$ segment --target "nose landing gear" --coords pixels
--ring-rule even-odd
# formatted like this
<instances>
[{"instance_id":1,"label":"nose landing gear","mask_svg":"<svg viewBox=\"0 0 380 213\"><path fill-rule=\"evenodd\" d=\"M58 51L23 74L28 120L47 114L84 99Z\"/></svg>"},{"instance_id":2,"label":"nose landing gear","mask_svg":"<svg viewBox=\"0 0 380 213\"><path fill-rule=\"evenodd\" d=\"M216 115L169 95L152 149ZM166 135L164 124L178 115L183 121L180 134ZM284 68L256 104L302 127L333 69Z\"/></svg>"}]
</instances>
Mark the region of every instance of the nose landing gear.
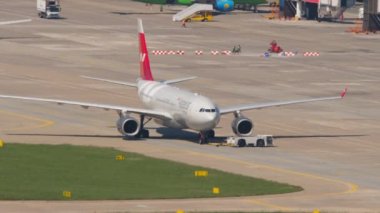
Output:
<instances>
[{"instance_id":1,"label":"nose landing gear","mask_svg":"<svg viewBox=\"0 0 380 213\"><path fill-rule=\"evenodd\" d=\"M215 136L215 131L213 130L210 130L206 131L202 131L199 133L199 137L198 142L200 145L205 144L207 144L208 143L210 138L214 138Z\"/></svg>"}]
</instances>

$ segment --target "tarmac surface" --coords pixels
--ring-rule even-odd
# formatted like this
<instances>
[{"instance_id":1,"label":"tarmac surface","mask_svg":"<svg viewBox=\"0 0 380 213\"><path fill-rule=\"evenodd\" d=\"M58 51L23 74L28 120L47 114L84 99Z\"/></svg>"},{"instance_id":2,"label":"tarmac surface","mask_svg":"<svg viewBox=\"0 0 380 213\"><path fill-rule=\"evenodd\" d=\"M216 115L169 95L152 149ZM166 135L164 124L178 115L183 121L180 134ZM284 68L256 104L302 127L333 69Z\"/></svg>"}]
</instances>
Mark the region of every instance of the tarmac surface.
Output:
<instances>
[{"instance_id":1,"label":"tarmac surface","mask_svg":"<svg viewBox=\"0 0 380 213\"><path fill-rule=\"evenodd\" d=\"M343 88L348 87L348 94L343 100L313 103L244 112L245 116L252 118L255 123L255 132L259 134L273 134L276 138L274 148L237 148L208 146L195 144L196 132L172 130L148 123L152 139L136 141L123 141L115 128L116 112L93 109L84 110L79 107L9 100L0 100L0 137L7 143L71 144L110 147L190 164L206 166L226 171L303 186L304 191L290 194L233 198L188 199L172 200L90 201L0 201L1 212L173 212L178 209L189 211L302 211L323 210L329 212L380 212L380 148L378 139L380 135L380 74L379 70L380 36L375 34L366 35L346 33L345 30L354 24L320 23L313 21L295 21L265 20L260 13L238 12L214 17L216 21L205 23L188 23L187 28L182 28L180 23L171 22L171 17L180 7L164 7L164 12L160 14L158 6L149 7L141 3L125 0L66 0L62 2L64 19L48 20L38 19L34 1L21 0L0 2L0 21L33 18L31 23L0 26L0 93L4 94L73 100L142 107L133 88L85 79L79 76L86 75L117 80L134 81L138 76L139 69L137 47L137 18L143 19L149 50L185 50L185 55L150 56L153 75L158 79L169 79L190 76L199 76L195 80L182 83L177 86L208 96L221 106L249 103L338 95ZM287 51L299 52L295 57L261 57L273 38ZM219 137L231 135L232 115L223 117L216 132ZM242 45L242 54L229 56L208 54L212 50L231 50L233 45ZM300 54L309 51L321 53L319 57L305 57ZM206 54L199 56L193 55L194 50L203 50Z\"/></svg>"}]
</instances>

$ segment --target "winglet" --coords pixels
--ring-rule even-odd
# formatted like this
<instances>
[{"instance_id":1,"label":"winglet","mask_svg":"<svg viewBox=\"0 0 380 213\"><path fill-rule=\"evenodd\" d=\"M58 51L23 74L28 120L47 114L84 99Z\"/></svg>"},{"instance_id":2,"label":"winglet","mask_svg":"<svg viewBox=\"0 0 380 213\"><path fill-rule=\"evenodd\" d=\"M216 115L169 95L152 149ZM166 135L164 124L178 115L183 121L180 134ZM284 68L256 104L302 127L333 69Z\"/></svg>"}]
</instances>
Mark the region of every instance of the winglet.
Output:
<instances>
[{"instance_id":1,"label":"winglet","mask_svg":"<svg viewBox=\"0 0 380 213\"><path fill-rule=\"evenodd\" d=\"M151 71L148 53L145 36L141 19L138 19L138 31L139 43L140 63L140 77L144 80L152 81L154 80Z\"/></svg>"},{"instance_id":2,"label":"winglet","mask_svg":"<svg viewBox=\"0 0 380 213\"><path fill-rule=\"evenodd\" d=\"M345 94L346 95L348 88L347 90L347 86L341 93L340 95L342 99L343 97L344 99Z\"/></svg>"}]
</instances>

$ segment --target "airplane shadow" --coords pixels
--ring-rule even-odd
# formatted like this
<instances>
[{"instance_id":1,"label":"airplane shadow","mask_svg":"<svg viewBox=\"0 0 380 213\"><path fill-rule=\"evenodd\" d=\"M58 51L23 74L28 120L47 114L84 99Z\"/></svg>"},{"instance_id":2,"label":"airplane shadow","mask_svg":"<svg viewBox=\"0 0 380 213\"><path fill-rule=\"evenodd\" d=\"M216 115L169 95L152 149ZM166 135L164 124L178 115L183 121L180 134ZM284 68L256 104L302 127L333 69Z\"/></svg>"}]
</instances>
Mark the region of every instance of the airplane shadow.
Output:
<instances>
[{"instance_id":1,"label":"airplane shadow","mask_svg":"<svg viewBox=\"0 0 380 213\"><path fill-rule=\"evenodd\" d=\"M159 136L153 136L149 137L150 139L154 139L177 140L183 140L191 142L197 142L198 134L199 133L184 130L165 128L148 128L146 129L153 130L157 130L155 131L161 135ZM33 133L12 133L6 135L17 136L30 136L57 137L65 137L88 138L118 138L130 141L134 141L147 140L143 138L142 139L131 137L124 137L121 135L109 135L87 134L53 134Z\"/></svg>"},{"instance_id":2,"label":"airplane shadow","mask_svg":"<svg viewBox=\"0 0 380 213\"><path fill-rule=\"evenodd\" d=\"M158 134L159 132L160 136L152 136L149 138L154 139L158 139L177 140L183 140L191 142L198 143L198 132L191 131L191 130L180 129L176 129L161 127L157 127L159 128L146 128L149 129L155 129ZM225 136L217 136L211 139L210 138L210 142L216 141L220 142L224 141L227 137ZM217 127L215 128L219 128L221 127Z\"/></svg>"},{"instance_id":3,"label":"airplane shadow","mask_svg":"<svg viewBox=\"0 0 380 213\"><path fill-rule=\"evenodd\" d=\"M273 138L276 139L294 139L311 138L332 138L349 137L361 137L366 136L368 135L360 134L349 134L335 135L333 134L329 135L325 134L321 134L319 135L273 135Z\"/></svg>"},{"instance_id":4,"label":"airplane shadow","mask_svg":"<svg viewBox=\"0 0 380 213\"><path fill-rule=\"evenodd\" d=\"M162 127L157 128L146 128L152 130L157 130L155 131L161 135L159 136L154 136L148 137L151 139L180 140L194 143L198 143L198 133L193 131L178 129L174 129ZM7 135L18 136L34 136L57 137L66 137L89 138L118 138L131 141L136 141L145 140L147 139L140 139L132 137L124 137L120 135L108 135L86 134L52 134L34 133L28 134L22 133L16 134L18 133L7 134ZM368 135L360 134L339 134L341 135L333 134L321 134L319 135L273 135L273 139L292 139L315 138L333 138L354 137L362 137ZM212 144L214 142L220 143L226 140L227 136L218 136L209 140Z\"/></svg>"}]
</instances>

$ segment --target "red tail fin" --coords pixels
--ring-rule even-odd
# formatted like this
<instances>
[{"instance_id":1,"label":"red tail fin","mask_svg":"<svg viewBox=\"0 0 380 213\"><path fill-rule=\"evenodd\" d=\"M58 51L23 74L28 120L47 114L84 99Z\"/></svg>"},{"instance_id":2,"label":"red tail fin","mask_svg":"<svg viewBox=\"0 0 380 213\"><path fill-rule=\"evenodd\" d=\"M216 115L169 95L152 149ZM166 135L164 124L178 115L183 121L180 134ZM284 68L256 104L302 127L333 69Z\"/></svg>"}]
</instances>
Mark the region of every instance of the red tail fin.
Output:
<instances>
[{"instance_id":1,"label":"red tail fin","mask_svg":"<svg viewBox=\"0 0 380 213\"><path fill-rule=\"evenodd\" d=\"M154 80L152 75L150 65L148 53L146 44L145 35L143 29L142 20L140 19L138 19L138 31L139 43L140 63L140 77L144 80L148 80L152 81Z\"/></svg>"}]
</instances>

